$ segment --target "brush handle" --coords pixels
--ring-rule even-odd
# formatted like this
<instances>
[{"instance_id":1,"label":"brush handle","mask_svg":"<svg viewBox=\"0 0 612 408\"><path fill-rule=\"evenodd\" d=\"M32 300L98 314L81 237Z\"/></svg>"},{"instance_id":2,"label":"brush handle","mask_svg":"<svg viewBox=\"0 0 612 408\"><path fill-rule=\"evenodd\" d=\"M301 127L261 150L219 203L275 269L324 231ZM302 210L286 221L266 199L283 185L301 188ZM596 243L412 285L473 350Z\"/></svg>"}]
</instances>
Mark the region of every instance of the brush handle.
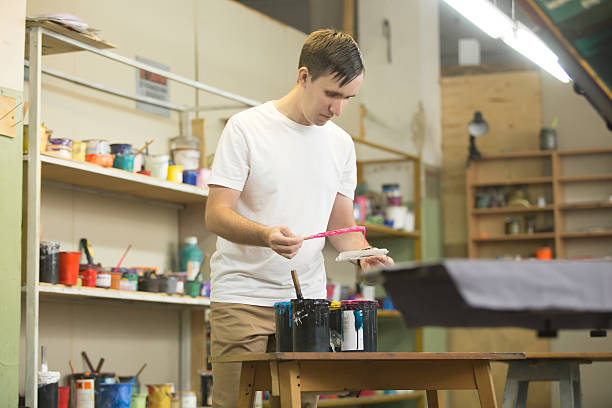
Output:
<instances>
[{"instance_id":1,"label":"brush handle","mask_svg":"<svg viewBox=\"0 0 612 408\"><path fill-rule=\"evenodd\" d=\"M363 232L365 233L366 228L363 226L355 226L353 227L324 232L305 237L304 236L304 240L307 240L315 238L321 238L340 234L352 232Z\"/></svg>"},{"instance_id":2,"label":"brush handle","mask_svg":"<svg viewBox=\"0 0 612 408\"><path fill-rule=\"evenodd\" d=\"M84 351L82 351L82 355L84 358L91 372L95 373L95 372L94 368L89 359L86 352Z\"/></svg>"},{"instance_id":3,"label":"brush handle","mask_svg":"<svg viewBox=\"0 0 612 408\"><path fill-rule=\"evenodd\" d=\"M114 272L117 272L118 268L119 268L125 257L132 246L133 245L129 244L120 260L118 264L114 270Z\"/></svg>"},{"instance_id":4,"label":"brush handle","mask_svg":"<svg viewBox=\"0 0 612 408\"><path fill-rule=\"evenodd\" d=\"M141 153L152 143L153 143L154 139L153 139L149 141L146 144L134 154L134 156L136 156Z\"/></svg>"},{"instance_id":5,"label":"brush handle","mask_svg":"<svg viewBox=\"0 0 612 408\"><path fill-rule=\"evenodd\" d=\"M292 270L291 273L292 277L296 292L296 295L298 299L303 299L303 295L302 294L301 289L297 275L297 271L296 270Z\"/></svg>"},{"instance_id":6,"label":"brush handle","mask_svg":"<svg viewBox=\"0 0 612 408\"><path fill-rule=\"evenodd\" d=\"M144 363L144 364L139 370L134 377L138 377L147 365L147 363Z\"/></svg>"},{"instance_id":7,"label":"brush handle","mask_svg":"<svg viewBox=\"0 0 612 408\"><path fill-rule=\"evenodd\" d=\"M96 368L96 372L99 373L101 372L101 369L105 361L104 357L103 359L102 357L99 362L97 367Z\"/></svg>"}]
</instances>

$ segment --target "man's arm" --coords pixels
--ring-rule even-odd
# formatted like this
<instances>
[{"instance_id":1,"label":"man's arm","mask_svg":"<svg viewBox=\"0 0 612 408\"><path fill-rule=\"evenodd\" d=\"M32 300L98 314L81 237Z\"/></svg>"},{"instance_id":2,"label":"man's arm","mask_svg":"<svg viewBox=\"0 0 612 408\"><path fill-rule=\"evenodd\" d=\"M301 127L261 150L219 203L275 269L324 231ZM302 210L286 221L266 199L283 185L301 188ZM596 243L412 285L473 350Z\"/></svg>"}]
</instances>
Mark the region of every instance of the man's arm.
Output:
<instances>
[{"instance_id":1,"label":"man's arm","mask_svg":"<svg viewBox=\"0 0 612 408\"><path fill-rule=\"evenodd\" d=\"M337 192L328 225L328 230L334 230L344 228L348 228L356 225L353 214L353 201L349 198ZM365 249L370 246L368 242L364 240L363 234L358 232L349 233L334 235L329 237L331 244L340 252ZM387 256L378 256L361 259L360 266L365 270L378 265L393 265L393 259Z\"/></svg>"},{"instance_id":2,"label":"man's arm","mask_svg":"<svg viewBox=\"0 0 612 408\"><path fill-rule=\"evenodd\" d=\"M287 226L278 226L270 227L251 221L240 215L235 210L236 204L242 192L233 189L211 184L205 210L205 222L208 230L232 242L239 244L268 247L284 257L290 259L296 255L303 242L303 238L293 234Z\"/></svg>"}]
</instances>

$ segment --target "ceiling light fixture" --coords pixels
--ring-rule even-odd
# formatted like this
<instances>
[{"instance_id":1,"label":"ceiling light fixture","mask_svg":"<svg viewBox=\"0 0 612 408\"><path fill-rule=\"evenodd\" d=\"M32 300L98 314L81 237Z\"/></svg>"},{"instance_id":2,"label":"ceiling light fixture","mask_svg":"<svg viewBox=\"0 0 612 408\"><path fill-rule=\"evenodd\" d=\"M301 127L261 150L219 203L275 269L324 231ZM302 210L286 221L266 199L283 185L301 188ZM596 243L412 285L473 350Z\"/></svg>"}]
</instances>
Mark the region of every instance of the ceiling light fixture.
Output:
<instances>
[{"instance_id":1,"label":"ceiling light fixture","mask_svg":"<svg viewBox=\"0 0 612 408\"><path fill-rule=\"evenodd\" d=\"M443 0L451 7L486 33L493 38L499 39L536 64L562 82L568 83L571 79L559 64L557 56L528 28L520 22L516 22L487 0Z\"/></svg>"}]
</instances>

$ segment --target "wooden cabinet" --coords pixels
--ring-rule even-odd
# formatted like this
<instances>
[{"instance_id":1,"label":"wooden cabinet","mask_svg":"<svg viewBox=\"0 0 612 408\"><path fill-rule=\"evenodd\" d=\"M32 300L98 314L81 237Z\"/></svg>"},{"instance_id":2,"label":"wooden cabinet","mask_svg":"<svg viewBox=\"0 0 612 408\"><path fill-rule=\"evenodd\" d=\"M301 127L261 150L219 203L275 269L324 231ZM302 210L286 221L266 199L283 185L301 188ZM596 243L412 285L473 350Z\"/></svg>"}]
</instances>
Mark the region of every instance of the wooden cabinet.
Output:
<instances>
[{"instance_id":1,"label":"wooden cabinet","mask_svg":"<svg viewBox=\"0 0 612 408\"><path fill-rule=\"evenodd\" d=\"M483 156L482 160L471 162L466 173L466 186L468 229L468 254L470 258L493 258L503 256L533 257L539 247L552 247L555 259L612 256L612 148L573 150L518 152Z\"/></svg>"}]
</instances>

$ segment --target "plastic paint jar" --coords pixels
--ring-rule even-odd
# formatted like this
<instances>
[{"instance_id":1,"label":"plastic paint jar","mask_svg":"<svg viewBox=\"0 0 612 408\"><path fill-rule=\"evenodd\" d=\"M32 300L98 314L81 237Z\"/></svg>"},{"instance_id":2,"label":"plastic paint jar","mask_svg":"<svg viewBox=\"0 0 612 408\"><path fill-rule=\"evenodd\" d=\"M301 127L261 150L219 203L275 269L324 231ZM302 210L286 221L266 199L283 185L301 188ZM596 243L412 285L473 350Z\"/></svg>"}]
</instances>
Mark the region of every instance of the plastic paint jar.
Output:
<instances>
[{"instance_id":1,"label":"plastic paint jar","mask_svg":"<svg viewBox=\"0 0 612 408\"><path fill-rule=\"evenodd\" d=\"M86 147L87 147L85 142L73 142L72 149L72 159L76 161L83 162L85 162L86 151Z\"/></svg>"},{"instance_id":2,"label":"plastic paint jar","mask_svg":"<svg viewBox=\"0 0 612 408\"><path fill-rule=\"evenodd\" d=\"M121 143L112 143L114 144L110 144L110 150L111 154L117 155L120 154L122 155L127 154L131 154L132 150L132 146L131 144Z\"/></svg>"},{"instance_id":3,"label":"plastic paint jar","mask_svg":"<svg viewBox=\"0 0 612 408\"><path fill-rule=\"evenodd\" d=\"M197 186L201 188L208 188L208 181L210 177L211 173L211 169L207 168L199 168L198 173L196 181L196 186Z\"/></svg>"},{"instance_id":4,"label":"plastic paint jar","mask_svg":"<svg viewBox=\"0 0 612 408\"><path fill-rule=\"evenodd\" d=\"M111 278L110 288L113 289L120 290L120 281L122 276L122 272L116 272L112 271L114 272L110 272Z\"/></svg>"},{"instance_id":5,"label":"plastic paint jar","mask_svg":"<svg viewBox=\"0 0 612 408\"><path fill-rule=\"evenodd\" d=\"M95 287L96 285L97 271L96 269L87 269L80 271L80 273L82 281L82 286L87 287Z\"/></svg>"},{"instance_id":6,"label":"plastic paint jar","mask_svg":"<svg viewBox=\"0 0 612 408\"><path fill-rule=\"evenodd\" d=\"M185 283L185 295L191 296L194 297L200 296L201 289L202 283L200 280L187 280Z\"/></svg>"},{"instance_id":7,"label":"plastic paint jar","mask_svg":"<svg viewBox=\"0 0 612 408\"><path fill-rule=\"evenodd\" d=\"M192 391L184 391L180 393L181 403L180 407L183 408L197 408L197 398L196 394Z\"/></svg>"},{"instance_id":8,"label":"plastic paint jar","mask_svg":"<svg viewBox=\"0 0 612 408\"><path fill-rule=\"evenodd\" d=\"M79 268L80 252L59 252L59 283L70 285L76 285L78 277L79 272Z\"/></svg>"},{"instance_id":9,"label":"plastic paint jar","mask_svg":"<svg viewBox=\"0 0 612 408\"><path fill-rule=\"evenodd\" d=\"M292 330L291 317L291 302L278 302L274 304L276 335L276 352L292 352L293 350Z\"/></svg>"},{"instance_id":10,"label":"plastic paint jar","mask_svg":"<svg viewBox=\"0 0 612 408\"><path fill-rule=\"evenodd\" d=\"M172 165L168 166L168 171L167 180L172 181L177 183L181 183L182 181L182 172L183 170L181 166L175 165Z\"/></svg>"},{"instance_id":11,"label":"plastic paint jar","mask_svg":"<svg viewBox=\"0 0 612 408\"><path fill-rule=\"evenodd\" d=\"M291 299L292 323L293 352L327 352L329 349L329 310L331 302L325 299Z\"/></svg>"},{"instance_id":12,"label":"plastic paint jar","mask_svg":"<svg viewBox=\"0 0 612 408\"><path fill-rule=\"evenodd\" d=\"M99 139L91 139L83 141L87 144L86 153L87 155L94 154L101 154L106 155L110 154L110 149L108 141Z\"/></svg>"},{"instance_id":13,"label":"plastic paint jar","mask_svg":"<svg viewBox=\"0 0 612 408\"><path fill-rule=\"evenodd\" d=\"M58 254L60 245L58 242L50 241L42 241L40 244L40 255L39 280L42 282L57 284L58 282Z\"/></svg>"},{"instance_id":14,"label":"plastic paint jar","mask_svg":"<svg viewBox=\"0 0 612 408\"><path fill-rule=\"evenodd\" d=\"M151 171L151 176L164 180L167 179L168 173L168 168L169 156L164 154L160 155L149 155L145 156L145 169Z\"/></svg>"}]
</instances>

